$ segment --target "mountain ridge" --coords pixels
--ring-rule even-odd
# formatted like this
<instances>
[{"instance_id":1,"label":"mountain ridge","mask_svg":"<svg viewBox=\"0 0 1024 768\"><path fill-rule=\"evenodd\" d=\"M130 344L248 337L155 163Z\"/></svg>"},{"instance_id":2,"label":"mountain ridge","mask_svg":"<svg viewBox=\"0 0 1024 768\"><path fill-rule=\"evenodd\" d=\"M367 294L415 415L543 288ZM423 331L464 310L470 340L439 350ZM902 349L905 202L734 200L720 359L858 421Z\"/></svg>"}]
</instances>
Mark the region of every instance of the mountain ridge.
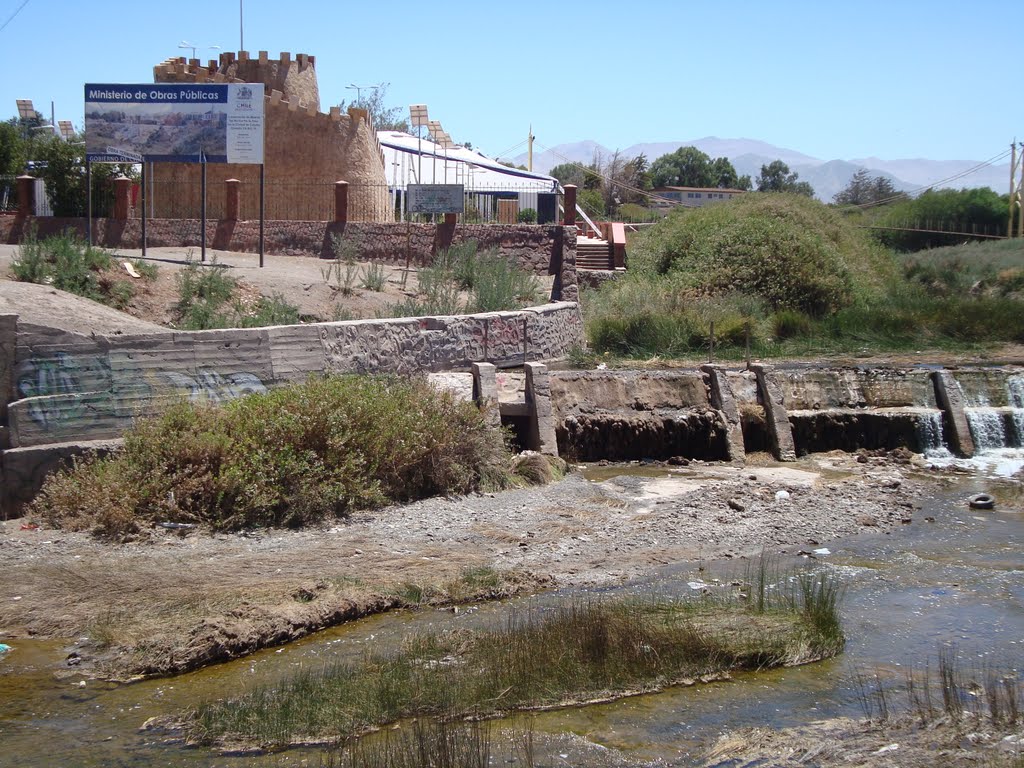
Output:
<instances>
[{"instance_id":1,"label":"mountain ridge","mask_svg":"<svg viewBox=\"0 0 1024 768\"><path fill-rule=\"evenodd\" d=\"M693 146L712 157L728 157L740 175L749 175L755 181L761 166L780 159L799 174L799 179L810 183L819 199L828 202L848 184L854 174L863 167L873 176L884 176L900 191L915 192L931 186L960 188L989 187L998 191L1009 181L1009 164L989 165L969 173L965 172L986 162L974 160L932 160L925 158L905 158L886 160L876 157L822 160L790 148L777 146L756 139L707 137L687 141L639 142L619 151L619 156L630 159L643 153L650 162L681 147ZM534 170L547 174L557 164L572 162L589 165L597 155L605 159L615 153L591 138L576 142L560 144L534 153ZM511 159L515 164L524 164L528 158L525 153Z\"/></svg>"}]
</instances>

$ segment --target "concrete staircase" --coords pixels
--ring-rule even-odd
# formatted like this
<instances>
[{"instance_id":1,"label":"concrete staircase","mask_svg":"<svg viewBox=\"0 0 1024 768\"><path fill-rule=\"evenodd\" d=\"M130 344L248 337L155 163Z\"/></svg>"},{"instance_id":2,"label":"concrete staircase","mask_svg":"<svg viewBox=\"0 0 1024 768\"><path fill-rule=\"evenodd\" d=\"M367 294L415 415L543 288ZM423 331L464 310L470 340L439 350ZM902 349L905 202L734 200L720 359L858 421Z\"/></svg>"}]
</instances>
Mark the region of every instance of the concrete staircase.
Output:
<instances>
[{"instance_id":1,"label":"concrete staircase","mask_svg":"<svg viewBox=\"0 0 1024 768\"><path fill-rule=\"evenodd\" d=\"M610 270L614 269L613 253L611 245L607 240L583 236L577 237L576 264L577 269Z\"/></svg>"}]
</instances>

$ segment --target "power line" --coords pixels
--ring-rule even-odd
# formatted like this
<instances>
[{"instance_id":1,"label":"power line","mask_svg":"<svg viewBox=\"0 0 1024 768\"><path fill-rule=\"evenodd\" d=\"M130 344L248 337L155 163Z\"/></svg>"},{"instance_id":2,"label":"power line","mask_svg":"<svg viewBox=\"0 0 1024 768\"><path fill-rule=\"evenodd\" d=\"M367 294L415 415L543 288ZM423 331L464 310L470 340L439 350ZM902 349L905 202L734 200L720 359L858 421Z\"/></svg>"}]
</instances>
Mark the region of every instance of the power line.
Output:
<instances>
[{"instance_id":1,"label":"power line","mask_svg":"<svg viewBox=\"0 0 1024 768\"><path fill-rule=\"evenodd\" d=\"M992 158L951 176L919 187L909 191L904 191L879 200L847 207L853 209L865 209L885 204L932 188L964 177L1004 159L1010 154L1010 150L1006 150Z\"/></svg>"},{"instance_id":2,"label":"power line","mask_svg":"<svg viewBox=\"0 0 1024 768\"><path fill-rule=\"evenodd\" d=\"M1 26L0 24L0 31L1 33L31 0L24 0L21 4Z\"/></svg>"}]
</instances>

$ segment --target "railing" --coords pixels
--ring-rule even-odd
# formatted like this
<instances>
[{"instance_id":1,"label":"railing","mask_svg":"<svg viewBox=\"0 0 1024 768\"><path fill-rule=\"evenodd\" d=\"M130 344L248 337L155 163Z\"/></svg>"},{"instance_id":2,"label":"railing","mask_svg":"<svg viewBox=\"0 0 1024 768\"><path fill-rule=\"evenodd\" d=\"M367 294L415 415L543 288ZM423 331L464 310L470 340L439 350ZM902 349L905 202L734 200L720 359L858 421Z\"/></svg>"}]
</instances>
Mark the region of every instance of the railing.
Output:
<instances>
[{"instance_id":1,"label":"railing","mask_svg":"<svg viewBox=\"0 0 1024 768\"><path fill-rule=\"evenodd\" d=\"M511 185L491 186L475 185L464 192L464 210L458 220L464 223L500 223L499 213L516 221L525 210L531 209L539 216L529 217L533 223L558 224L558 202L554 193L547 193L529 185ZM335 221L336 179L298 181L267 178L264 190L265 219L270 220ZM347 187L347 221L399 221L424 222L443 219L440 215L413 213L407 210L407 197L405 190L382 184L365 184L354 182ZM202 217L201 185L195 181L150 181L146 185L146 207L149 218L188 219ZM254 181L239 181L239 219L252 220L259 218L259 184ZM226 216L228 195L226 182L208 182L206 196L206 214L208 219L220 219ZM132 215L141 216L141 199ZM499 205L499 201L510 201L511 207Z\"/></svg>"}]
</instances>

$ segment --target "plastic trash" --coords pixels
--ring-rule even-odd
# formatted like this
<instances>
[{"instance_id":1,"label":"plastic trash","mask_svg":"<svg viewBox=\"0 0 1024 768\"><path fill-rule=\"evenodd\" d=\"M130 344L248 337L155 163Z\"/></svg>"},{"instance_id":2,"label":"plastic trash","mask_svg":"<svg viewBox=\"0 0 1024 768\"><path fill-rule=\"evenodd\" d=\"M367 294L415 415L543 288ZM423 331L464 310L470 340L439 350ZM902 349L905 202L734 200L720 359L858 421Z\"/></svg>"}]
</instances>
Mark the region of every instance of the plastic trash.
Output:
<instances>
[{"instance_id":1,"label":"plastic trash","mask_svg":"<svg viewBox=\"0 0 1024 768\"><path fill-rule=\"evenodd\" d=\"M12 647L6 644L2 643L0 643L0 654L2 654L8 652L12 650Z\"/></svg>"}]
</instances>

